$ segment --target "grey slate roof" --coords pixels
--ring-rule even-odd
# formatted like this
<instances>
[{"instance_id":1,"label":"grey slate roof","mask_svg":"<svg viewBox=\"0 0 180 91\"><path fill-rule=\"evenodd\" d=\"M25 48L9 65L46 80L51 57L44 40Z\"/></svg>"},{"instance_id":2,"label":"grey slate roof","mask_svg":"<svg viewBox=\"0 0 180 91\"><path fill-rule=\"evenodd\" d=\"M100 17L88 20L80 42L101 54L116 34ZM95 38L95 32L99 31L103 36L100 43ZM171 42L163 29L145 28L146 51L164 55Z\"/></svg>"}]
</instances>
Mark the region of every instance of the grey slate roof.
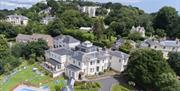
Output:
<instances>
[{"instance_id":1,"label":"grey slate roof","mask_svg":"<svg viewBox=\"0 0 180 91\"><path fill-rule=\"evenodd\" d=\"M71 64L69 65L65 68L73 70L74 71L80 71L81 69Z\"/></svg>"},{"instance_id":2,"label":"grey slate roof","mask_svg":"<svg viewBox=\"0 0 180 91\"><path fill-rule=\"evenodd\" d=\"M56 61L57 60L50 59L46 59L46 63L47 62L55 66L62 64Z\"/></svg>"},{"instance_id":3,"label":"grey slate roof","mask_svg":"<svg viewBox=\"0 0 180 91\"><path fill-rule=\"evenodd\" d=\"M160 45L170 47L179 47L180 46L179 42L178 44L177 41L167 40L163 41L162 42L161 40Z\"/></svg>"},{"instance_id":4,"label":"grey slate roof","mask_svg":"<svg viewBox=\"0 0 180 91\"><path fill-rule=\"evenodd\" d=\"M60 35L56 37L54 37L55 40L62 39L64 43L73 43L80 42L80 41L71 36L67 35Z\"/></svg>"},{"instance_id":5,"label":"grey slate roof","mask_svg":"<svg viewBox=\"0 0 180 91\"><path fill-rule=\"evenodd\" d=\"M53 50L53 52L58 54L61 55L72 55L73 51L72 53L72 50L64 48L60 48L60 49Z\"/></svg>"},{"instance_id":6,"label":"grey slate roof","mask_svg":"<svg viewBox=\"0 0 180 91\"><path fill-rule=\"evenodd\" d=\"M129 55L125 53L118 51L109 51L109 54L113 56L114 56L125 59L129 58Z\"/></svg>"},{"instance_id":7,"label":"grey slate roof","mask_svg":"<svg viewBox=\"0 0 180 91\"><path fill-rule=\"evenodd\" d=\"M144 47L147 47L149 45L156 45L168 47L180 47L180 42L179 41L169 40L160 40L162 41L153 40L155 41L148 39L144 41L140 44Z\"/></svg>"}]
</instances>

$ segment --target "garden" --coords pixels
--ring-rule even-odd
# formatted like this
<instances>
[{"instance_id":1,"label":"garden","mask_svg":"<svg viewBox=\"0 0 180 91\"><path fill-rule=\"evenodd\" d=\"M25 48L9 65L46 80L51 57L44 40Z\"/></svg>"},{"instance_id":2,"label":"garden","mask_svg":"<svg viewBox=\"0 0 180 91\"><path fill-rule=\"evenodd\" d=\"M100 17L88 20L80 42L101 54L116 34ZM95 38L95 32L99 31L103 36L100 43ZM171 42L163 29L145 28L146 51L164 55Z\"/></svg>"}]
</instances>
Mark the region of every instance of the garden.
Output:
<instances>
[{"instance_id":1,"label":"garden","mask_svg":"<svg viewBox=\"0 0 180 91\"><path fill-rule=\"evenodd\" d=\"M50 88L50 91L56 91L60 89L66 85L67 85L67 80L64 79L64 77L52 78L49 73L40 66L37 64L28 64L27 62L23 62L19 67L15 69L8 75L4 75L0 76L0 91L9 91L13 89L17 86L23 83L25 83L33 86L40 87L46 87ZM75 85L75 91L98 91L98 88L100 88L100 84L99 83L87 82L82 82L80 83L76 82Z\"/></svg>"},{"instance_id":2,"label":"garden","mask_svg":"<svg viewBox=\"0 0 180 91\"><path fill-rule=\"evenodd\" d=\"M4 75L0 77L0 91L9 91L18 85L22 83L26 83L36 86L47 86L52 90L50 91L55 91L55 86L58 85L62 87L63 86L68 82L62 77L61 77L54 79L49 76L44 74L46 72L42 72L37 64L29 65L27 63L23 63L22 65L14 70L8 75Z\"/></svg>"}]
</instances>

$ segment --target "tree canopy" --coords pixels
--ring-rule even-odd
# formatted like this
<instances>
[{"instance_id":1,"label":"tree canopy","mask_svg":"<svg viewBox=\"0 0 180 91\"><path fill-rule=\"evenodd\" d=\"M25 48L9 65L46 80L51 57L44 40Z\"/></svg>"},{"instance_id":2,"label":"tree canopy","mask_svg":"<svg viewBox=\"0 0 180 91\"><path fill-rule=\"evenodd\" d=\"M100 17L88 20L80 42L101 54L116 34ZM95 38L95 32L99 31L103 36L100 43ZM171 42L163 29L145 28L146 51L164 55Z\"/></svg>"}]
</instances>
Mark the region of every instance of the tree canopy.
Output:
<instances>
[{"instance_id":1,"label":"tree canopy","mask_svg":"<svg viewBox=\"0 0 180 91\"><path fill-rule=\"evenodd\" d=\"M154 22L154 26L157 30L157 28L167 30L165 31L168 36L172 36L169 34L171 34L173 27L172 26L175 21L176 20L178 16L177 12L175 8L165 6L165 7L162 8L158 11L156 16L155 17Z\"/></svg>"},{"instance_id":2,"label":"tree canopy","mask_svg":"<svg viewBox=\"0 0 180 91\"><path fill-rule=\"evenodd\" d=\"M173 71L170 67L167 62L163 57L163 55L160 51L156 51L151 49L138 49L134 51L133 51L130 56L126 72L129 79L134 81L138 84L145 88L146 90L148 89L160 91L171 91L166 89L176 89L172 91L178 91L180 88L176 85L180 83L179 82L176 78L176 76ZM175 87L177 88L174 88Z\"/></svg>"},{"instance_id":3,"label":"tree canopy","mask_svg":"<svg viewBox=\"0 0 180 91\"><path fill-rule=\"evenodd\" d=\"M171 54L170 52L168 56L169 56L168 62L174 71L175 71L177 75L180 75L180 52L171 52Z\"/></svg>"}]
</instances>

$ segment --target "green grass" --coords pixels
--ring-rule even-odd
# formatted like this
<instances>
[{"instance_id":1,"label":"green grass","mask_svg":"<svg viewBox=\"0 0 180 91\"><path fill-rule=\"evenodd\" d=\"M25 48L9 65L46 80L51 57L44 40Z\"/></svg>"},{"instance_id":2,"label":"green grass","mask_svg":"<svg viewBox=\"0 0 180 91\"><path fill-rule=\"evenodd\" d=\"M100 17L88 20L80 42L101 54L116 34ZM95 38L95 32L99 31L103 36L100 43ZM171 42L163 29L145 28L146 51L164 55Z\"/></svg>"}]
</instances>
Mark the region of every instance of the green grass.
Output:
<instances>
[{"instance_id":1,"label":"green grass","mask_svg":"<svg viewBox=\"0 0 180 91\"><path fill-rule=\"evenodd\" d=\"M75 89L75 91L98 91L98 89Z\"/></svg>"},{"instance_id":2,"label":"green grass","mask_svg":"<svg viewBox=\"0 0 180 91\"><path fill-rule=\"evenodd\" d=\"M131 90L121 85L117 84L112 87L112 91L131 91Z\"/></svg>"},{"instance_id":3,"label":"green grass","mask_svg":"<svg viewBox=\"0 0 180 91\"><path fill-rule=\"evenodd\" d=\"M8 91L13 88L17 85L23 82L27 82L35 85L40 85L41 82L43 84L40 86L48 85L51 89L51 91L55 91L54 88L55 84L56 86L55 80L60 80L60 83L57 85L64 85L62 84L62 80L64 80L64 78L62 77L56 79L52 79L51 77L44 75L46 76L41 76L32 71L33 66L34 67L36 67L39 65L30 65L24 64L20 66L24 66L28 67L26 69L22 69L22 67L19 67L23 70L19 72L18 72L14 75L9 78L7 82L2 84L2 82L0 82L0 91Z\"/></svg>"},{"instance_id":4,"label":"green grass","mask_svg":"<svg viewBox=\"0 0 180 91\"><path fill-rule=\"evenodd\" d=\"M46 76L41 76L36 74L36 73L32 71L32 68L35 67L39 69L43 69L41 67L35 64L31 65L27 64L28 63L24 63L19 67L17 68L21 68L21 71L16 73L15 75L11 76L10 77L7 82L2 84L1 80L0 81L0 91L9 91L17 85L23 82L27 82L33 84L33 85L48 86L50 87L51 91L55 91L55 86L58 85L58 86L63 87L64 85L64 79L65 78L61 77L54 79L52 77L48 76L44 75ZM98 91L98 89L75 89L75 91ZM54 81L59 80L59 82L60 83L56 84L56 82ZM0 76L0 79L4 79L3 78L3 76ZM25 69L23 69L24 66L28 67ZM39 84L42 83L42 85Z\"/></svg>"}]
</instances>

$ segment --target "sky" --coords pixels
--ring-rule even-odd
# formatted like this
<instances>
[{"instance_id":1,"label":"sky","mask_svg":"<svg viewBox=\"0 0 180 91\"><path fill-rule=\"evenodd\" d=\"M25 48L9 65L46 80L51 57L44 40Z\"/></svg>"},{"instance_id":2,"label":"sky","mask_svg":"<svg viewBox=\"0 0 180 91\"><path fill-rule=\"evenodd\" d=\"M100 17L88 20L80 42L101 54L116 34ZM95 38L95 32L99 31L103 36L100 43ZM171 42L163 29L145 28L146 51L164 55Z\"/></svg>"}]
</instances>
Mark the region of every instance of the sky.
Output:
<instances>
[{"instance_id":1,"label":"sky","mask_svg":"<svg viewBox=\"0 0 180 91\"><path fill-rule=\"evenodd\" d=\"M180 0L93 0L91 1L102 2L119 2L126 5L129 5L138 7L148 13L156 12L161 8L164 6L171 6L175 8L176 8L177 12L178 10L180 15ZM41 0L0 0L0 9L13 9L17 7L31 7L31 5L37 3L35 2L43 1Z\"/></svg>"}]
</instances>

